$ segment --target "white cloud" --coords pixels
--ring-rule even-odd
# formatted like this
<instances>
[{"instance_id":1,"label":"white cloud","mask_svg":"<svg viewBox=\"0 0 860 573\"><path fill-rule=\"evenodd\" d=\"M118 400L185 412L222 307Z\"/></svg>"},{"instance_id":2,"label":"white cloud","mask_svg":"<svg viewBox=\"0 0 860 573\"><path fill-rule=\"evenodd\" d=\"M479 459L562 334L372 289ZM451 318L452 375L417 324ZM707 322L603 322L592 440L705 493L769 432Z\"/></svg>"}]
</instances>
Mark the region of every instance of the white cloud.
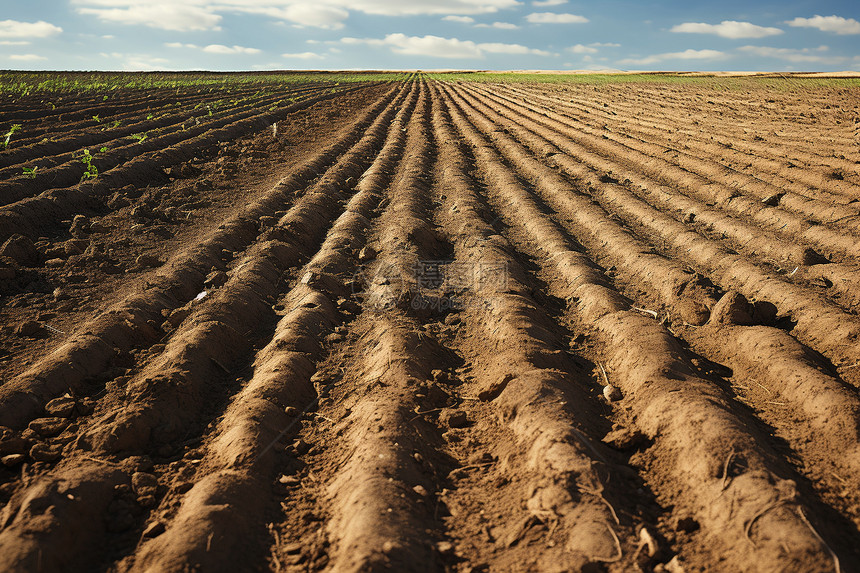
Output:
<instances>
[{"instance_id":1,"label":"white cloud","mask_svg":"<svg viewBox=\"0 0 860 573\"><path fill-rule=\"evenodd\" d=\"M172 48L180 48L197 49L198 47L197 45L190 43L172 42L164 43L165 47Z\"/></svg>"},{"instance_id":2,"label":"white cloud","mask_svg":"<svg viewBox=\"0 0 860 573\"><path fill-rule=\"evenodd\" d=\"M618 63L622 65L648 65L670 60L699 60L720 59L726 57L726 53L716 50L708 49L698 50L688 49L682 52L676 52L657 54L641 58L631 58L620 60Z\"/></svg>"},{"instance_id":3,"label":"white cloud","mask_svg":"<svg viewBox=\"0 0 860 573\"><path fill-rule=\"evenodd\" d=\"M475 27L478 28L490 28L510 30L519 28L520 27L512 23L500 22L495 22L491 24L476 24Z\"/></svg>"},{"instance_id":4,"label":"white cloud","mask_svg":"<svg viewBox=\"0 0 860 573\"><path fill-rule=\"evenodd\" d=\"M62 32L62 28L44 21L39 21L31 23L12 20L4 20L0 22L0 36L7 40L19 38L44 38L56 35Z\"/></svg>"},{"instance_id":5,"label":"white cloud","mask_svg":"<svg viewBox=\"0 0 860 573\"><path fill-rule=\"evenodd\" d=\"M254 48L250 48L236 45L232 46L228 46L217 44L210 44L201 49L208 53L227 55L236 54L245 54L252 55L261 53L261 50Z\"/></svg>"},{"instance_id":6,"label":"white cloud","mask_svg":"<svg viewBox=\"0 0 860 573\"><path fill-rule=\"evenodd\" d=\"M408 1L396 0L325 0L327 4L339 6L368 14L397 16L414 15L457 14L466 15L494 13L500 10L514 7L520 4L519 0L412 0Z\"/></svg>"},{"instance_id":7,"label":"white cloud","mask_svg":"<svg viewBox=\"0 0 860 573\"><path fill-rule=\"evenodd\" d=\"M322 59L325 57L323 55L312 52L303 52L299 53L285 53L280 55L285 58L296 59L310 60L311 59Z\"/></svg>"},{"instance_id":8,"label":"white cloud","mask_svg":"<svg viewBox=\"0 0 860 573\"><path fill-rule=\"evenodd\" d=\"M689 33L712 34L731 39L748 38L761 38L769 36L779 35L784 33L781 29L770 27L763 27L747 22L731 21L727 20L715 25L704 23L696 23L690 22L677 25L671 28L670 32L681 33Z\"/></svg>"},{"instance_id":9,"label":"white cloud","mask_svg":"<svg viewBox=\"0 0 860 573\"><path fill-rule=\"evenodd\" d=\"M591 54L599 52L595 47L582 45L583 44L577 44L570 47L566 50L578 54Z\"/></svg>"},{"instance_id":10,"label":"white cloud","mask_svg":"<svg viewBox=\"0 0 860 573\"><path fill-rule=\"evenodd\" d=\"M118 0L112 3L108 0L71 0L75 4L119 5L122 7L81 7L76 10L80 13L86 15L92 15L105 22L133 25L143 25L155 28L176 31L220 30L218 24L223 17L214 13L209 7L196 5L168 3L137 4L127 5L135 0Z\"/></svg>"},{"instance_id":11,"label":"white cloud","mask_svg":"<svg viewBox=\"0 0 860 573\"><path fill-rule=\"evenodd\" d=\"M596 42L588 44L588 46L595 47L621 47L621 44L617 43L607 43Z\"/></svg>"},{"instance_id":12,"label":"white cloud","mask_svg":"<svg viewBox=\"0 0 860 573\"><path fill-rule=\"evenodd\" d=\"M343 28L343 22L352 11L373 15L398 16L423 15L460 15L489 14L522 4L519 0L413 0L406 2L395 0L187 0L180 2L164 0L69 0L79 13L94 16L106 22L143 25L169 30L188 31L217 29L223 13L242 13L263 15L298 25L332 29Z\"/></svg>"},{"instance_id":13,"label":"white cloud","mask_svg":"<svg viewBox=\"0 0 860 573\"><path fill-rule=\"evenodd\" d=\"M790 26L795 27L807 27L816 28L822 31L835 33L839 35L845 35L860 34L860 22L854 19L848 19L834 15L825 17L817 15L812 18L804 18L798 17L790 21L785 22Z\"/></svg>"},{"instance_id":14,"label":"white cloud","mask_svg":"<svg viewBox=\"0 0 860 573\"><path fill-rule=\"evenodd\" d=\"M342 38L341 43L355 45L360 44L389 47L395 54L419 56L430 56L455 59L469 58L480 59L484 57L486 53L505 54L527 54L545 56L552 55L547 51L529 48L518 44L490 43L478 43L468 40L462 40L455 38L446 38L430 35L421 37L409 36L399 33L387 35L384 39L364 38Z\"/></svg>"},{"instance_id":15,"label":"white cloud","mask_svg":"<svg viewBox=\"0 0 860 573\"><path fill-rule=\"evenodd\" d=\"M122 66L124 71L164 71L168 69L169 60L161 58L155 58L144 55L133 55L131 56L127 56Z\"/></svg>"},{"instance_id":16,"label":"white cloud","mask_svg":"<svg viewBox=\"0 0 860 573\"><path fill-rule=\"evenodd\" d=\"M542 13L532 13L527 16L526 20L531 23L545 24L548 23L556 24L577 23L586 23L590 21L586 18L579 15L564 13L554 13L544 12Z\"/></svg>"},{"instance_id":17,"label":"white cloud","mask_svg":"<svg viewBox=\"0 0 860 573\"><path fill-rule=\"evenodd\" d=\"M795 63L807 63L834 64L842 62L847 59L843 57L833 56L828 56L823 54L829 51L829 47L823 45L813 49L807 48L800 49L778 48L748 45L738 48L738 50L755 56L780 59Z\"/></svg>"},{"instance_id":18,"label":"white cloud","mask_svg":"<svg viewBox=\"0 0 860 573\"><path fill-rule=\"evenodd\" d=\"M567 0L537 0L532 2L532 5L538 7L543 7L563 5L563 4L567 3Z\"/></svg>"},{"instance_id":19,"label":"white cloud","mask_svg":"<svg viewBox=\"0 0 860 573\"><path fill-rule=\"evenodd\" d=\"M349 12L342 8L319 3L314 4L301 2L292 3L285 7L270 6L264 5L272 2L257 2L257 6L247 3L229 9L232 11L259 14L290 22L301 27L307 26L328 29L340 29L344 26L343 21L348 18Z\"/></svg>"},{"instance_id":20,"label":"white cloud","mask_svg":"<svg viewBox=\"0 0 860 573\"><path fill-rule=\"evenodd\" d=\"M475 21L474 18L468 16L448 15L441 19L447 21L451 21L461 23L472 23Z\"/></svg>"},{"instance_id":21,"label":"white cloud","mask_svg":"<svg viewBox=\"0 0 860 573\"><path fill-rule=\"evenodd\" d=\"M8 60L19 61L32 61L47 60L46 57L34 54L13 54L8 56Z\"/></svg>"},{"instance_id":22,"label":"white cloud","mask_svg":"<svg viewBox=\"0 0 860 573\"><path fill-rule=\"evenodd\" d=\"M1 42L0 40L0 45L14 45L18 46L23 45L29 45L32 43L29 41L14 41L2 40Z\"/></svg>"},{"instance_id":23,"label":"white cloud","mask_svg":"<svg viewBox=\"0 0 860 573\"><path fill-rule=\"evenodd\" d=\"M491 43L481 43L477 45L481 51L489 53L514 54L527 54L545 56L553 55L550 52L542 50L530 48L517 44Z\"/></svg>"}]
</instances>

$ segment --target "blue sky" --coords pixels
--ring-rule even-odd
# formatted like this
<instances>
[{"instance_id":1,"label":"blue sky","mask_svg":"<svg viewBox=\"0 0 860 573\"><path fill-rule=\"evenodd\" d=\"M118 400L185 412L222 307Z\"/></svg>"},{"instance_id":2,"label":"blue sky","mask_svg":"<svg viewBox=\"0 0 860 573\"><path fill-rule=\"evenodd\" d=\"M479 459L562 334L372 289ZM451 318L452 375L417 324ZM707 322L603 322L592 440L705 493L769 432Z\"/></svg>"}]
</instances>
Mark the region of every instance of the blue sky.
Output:
<instances>
[{"instance_id":1,"label":"blue sky","mask_svg":"<svg viewBox=\"0 0 860 573\"><path fill-rule=\"evenodd\" d=\"M131 70L400 69L576 69L810 71L860 70L860 2L843 0L762 2L727 0L721 2L608 0L587 3L574 0L416 0L0 0L0 69L71 70Z\"/></svg>"}]
</instances>

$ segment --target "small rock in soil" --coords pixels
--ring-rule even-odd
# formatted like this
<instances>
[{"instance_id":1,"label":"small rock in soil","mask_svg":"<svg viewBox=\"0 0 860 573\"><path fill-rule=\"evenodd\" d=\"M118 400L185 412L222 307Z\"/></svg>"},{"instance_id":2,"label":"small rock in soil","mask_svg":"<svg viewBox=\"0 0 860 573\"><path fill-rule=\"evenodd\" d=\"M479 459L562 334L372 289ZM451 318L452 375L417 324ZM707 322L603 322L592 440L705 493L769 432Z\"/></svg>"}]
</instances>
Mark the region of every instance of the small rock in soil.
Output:
<instances>
[{"instance_id":1,"label":"small rock in soil","mask_svg":"<svg viewBox=\"0 0 860 573\"><path fill-rule=\"evenodd\" d=\"M622 397L621 391L616 387L612 385L608 385L603 388L603 395L607 400L611 402L620 400Z\"/></svg>"},{"instance_id":2,"label":"small rock in soil","mask_svg":"<svg viewBox=\"0 0 860 573\"><path fill-rule=\"evenodd\" d=\"M438 551L443 554L449 554L453 552L455 546L451 542L447 541L439 541L436 546Z\"/></svg>"},{"instance_id":3,"label":"small rock in soil","mask_svg":"<svg viewBox=\"0 0 860 573\"><path fill-rule=\"evenodd\" d=\"M422 497L427 497L429 494L427 490L421 485L417 485L412 488L414 492Z\"/></svg>"},{"instance_id":4,"label":"small rock in soil","mask_svg":"<svg viewBox=\"0 0 860 573\"><path fill-rule=\"evenodd\" d=\"M132 476L132 487L135 493L139 496L156 495L158 484L157 478L152 474L141 472L135 472Z\"/></svg>"},{"instance_id":5,"label":"small rock in soil","mask_svg":"<svg viewBox=\"0 0 860 573\"><path fill-rule=\"evenodd\" d=\"M62 432L69 424L69 420L58 417L48 417L44 418L39 418L32 421L28 424L28 428L30 429L40 436L45 437L50 437L55 436Z\"/></svg>"},{"instance_id":6,"label":"small rock in soil","mask_svg":"<svg viewBox=\"0 0 860 573\"><path fill-rule=\"evenodd\" d=\"M300 480L298 477L289 475L282 475L278 480L280 484L288 486L296 486L300 484Z\"/></svg>"},{"instance_id":7,"label":"small rock in soil","mask_svg":"<svg viewBox=\"0 0 860 573\"><path fill-rule=\"evenodd\" d=\"M65 265L65 261L60 258L53 258L45 261L45 266L49 268L57 268L61 267Z\"/></svg>"},{"instance_id":8,"label":"small rock in soil","mask_svg":"<svg viewBox=\"0 0 860 573\"><path fill-rule=\"evenodd\" d=\"M6 467L14 467L22 462L27 458L22 454L11 454L0 458L0 462Z\"/></svg>"},{"instance_id":9,"label":"small rock in soil","mask_svg":"<svg viewBox=\"0 0 860 573\"><path fill-rule=\"evenodd\" d=\"M439 418L439 422L451 428L464 428L468 423L468 419L464 411L454 409L446 408L440 412Z\"/></svg>"},{"instance_id":10,"label":"small rock in soil","mask_svg":"<svg viewBox=\"0 0 860 573\"><path fill-rule=\"evenodd\" d=\"M43 326L39 322L32 320L28 320L20 323L15 329L14 333L20 337L34 337L42 332Z\"/></svg>"},{"instance_id":11,"label":"small rock in soil","mask_svg":"<svg viewBox=\"0 0 860 573\"><path fill-rule=\"evenodd\" d=\"M69 396L64 396L50 401L46 404L45 409L46 413L53 417L68 418L73 413L75 406L75 400Z\"/></svg>"},{"instance_id":12,"label":"small rock in soil","mask_svg":"<svg viewBox=\"0 0 860 573\"><path fill-rule=\"evenodd\" d=\"M144 530L141 537L148 538L152 538L156 537L165 531L165 527L164 523L160 521L156 521L148 525Z\"/></svg>"},{"instance_id":13,"label":"small rock in soil","mask_svg":"<svg viewBox=\"0 0 860 573\"><path fill-rule=\"evenodd\" d=\"M298 409L292 406L286 406L284 410L286 415L291 417L295 417L299 415L299 413Z\"/></svg>"},{"instance_id":14,"label":"small rock in soil","mask_svg":"<svg viewBox=\"0 0 860 573\"><path fill-rule=\"evenodd\" d=\"M62 449L58 446L53 446L43 443L36 443L30 450L29 455L34 461L41 462L51 462L60 458L62 454Z\"/></svg>"}]
</instances>

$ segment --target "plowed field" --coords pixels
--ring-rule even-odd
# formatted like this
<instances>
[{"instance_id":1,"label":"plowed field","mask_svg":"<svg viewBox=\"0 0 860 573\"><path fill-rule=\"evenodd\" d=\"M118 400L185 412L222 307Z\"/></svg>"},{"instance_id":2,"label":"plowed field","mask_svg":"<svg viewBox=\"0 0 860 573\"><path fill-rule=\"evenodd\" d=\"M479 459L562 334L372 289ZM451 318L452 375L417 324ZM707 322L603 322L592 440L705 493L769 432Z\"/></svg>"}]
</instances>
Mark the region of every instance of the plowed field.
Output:
<instances>
[{"instance_id":1,"label":"plowed field","mask_svg":"<svg viewBox=\"0 0 860 573\"><path fill-rule=\"evenodd\" d=\"M0 459L0 571L805 571L860 571L860 89L712 83L547 84L440 81L417 75L405 82L313 83L263 92L237 86L226 107L218 90L151 90L105 100L100 93L54 100L53 110L37 95L0 100L0 120L23 126L0 155Z\"/></svg>"}]
</instances>

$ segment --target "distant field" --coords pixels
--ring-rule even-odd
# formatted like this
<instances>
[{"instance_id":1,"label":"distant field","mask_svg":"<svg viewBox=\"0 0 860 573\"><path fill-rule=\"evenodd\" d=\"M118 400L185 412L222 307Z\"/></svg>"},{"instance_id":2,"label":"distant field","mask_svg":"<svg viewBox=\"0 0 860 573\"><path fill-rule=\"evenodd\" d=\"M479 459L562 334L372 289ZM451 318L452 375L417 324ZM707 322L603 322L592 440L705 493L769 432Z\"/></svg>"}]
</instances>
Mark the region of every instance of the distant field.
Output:
<instances>
[{"instance_id":1,"label":"distant field","mask_svg":"<svg viewBox=\"0 0 860 573\"><path fill-rule=\"evenodd\" d=\"M440 72L424 74L426 78L447 81L456 81L518 83L587 84L634 84L643 83L666 84L692 84L717 88L742 88L746 89L766 87L780 89L796 89L822 87L860 87L860 77L807 77L795 74L754 74L732 75L697 73L584 73L476 72Z\"/></svg>"},{"instance_id":2,"label":"distant field","mask_svg":"<svg viewBox=\"0 0 860 573\"><path fill-rule=\"evenodd\" d=\"M4 74L0 108L0 571L508 572L856 571L860 558L860 88L857 79L650 74L440 73Z\"/></svg>"},{"instance_id":3,"label":"distant field","mask_svg":"<svg viewBox=\"0 0 860 573\"><path fill-rule=\"evenodd\" d=\"M254 73L238 72L16 72L0 72L0 93L20 94L35 93L65 93L102 91L109 92L120 89L135 90L196 87L225 88L244 86L256 86L261 87L284 84L299 84L313 82L347 83L385 81L403 81L412 74L404 72L266 72Z\"/></svg>"}]
</instances>

